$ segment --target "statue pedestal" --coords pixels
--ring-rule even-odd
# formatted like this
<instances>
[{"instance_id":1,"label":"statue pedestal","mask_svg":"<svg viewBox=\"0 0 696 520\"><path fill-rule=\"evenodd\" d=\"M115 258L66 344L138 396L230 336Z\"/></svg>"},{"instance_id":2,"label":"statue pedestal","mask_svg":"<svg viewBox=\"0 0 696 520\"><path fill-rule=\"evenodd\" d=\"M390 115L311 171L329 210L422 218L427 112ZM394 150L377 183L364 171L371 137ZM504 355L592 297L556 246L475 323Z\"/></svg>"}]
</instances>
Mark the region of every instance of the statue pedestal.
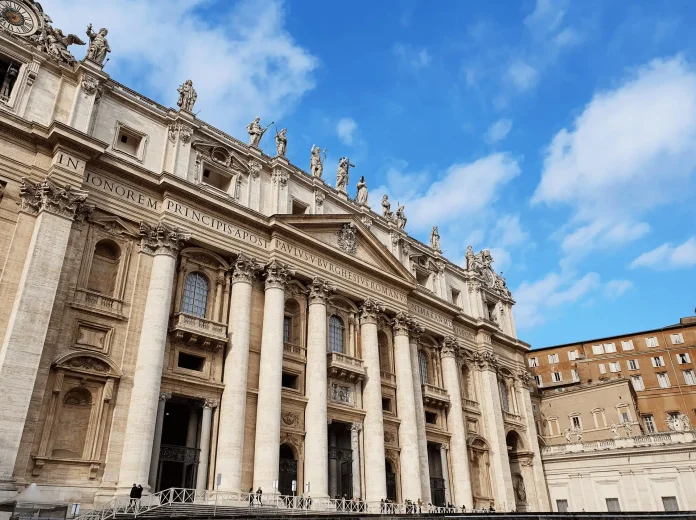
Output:
<instances>
[{"instance_id":1,"label":"statue pedestal","mask_svg":"<svg viewBox=\"0 0 696 520\"><path fill-rule=\"evenodd\" d=\"M248 149L250 154L256 158L261 160L264 156L263 152L258 148L253 146L249 146Z\"/></svg>"}]
</instances>

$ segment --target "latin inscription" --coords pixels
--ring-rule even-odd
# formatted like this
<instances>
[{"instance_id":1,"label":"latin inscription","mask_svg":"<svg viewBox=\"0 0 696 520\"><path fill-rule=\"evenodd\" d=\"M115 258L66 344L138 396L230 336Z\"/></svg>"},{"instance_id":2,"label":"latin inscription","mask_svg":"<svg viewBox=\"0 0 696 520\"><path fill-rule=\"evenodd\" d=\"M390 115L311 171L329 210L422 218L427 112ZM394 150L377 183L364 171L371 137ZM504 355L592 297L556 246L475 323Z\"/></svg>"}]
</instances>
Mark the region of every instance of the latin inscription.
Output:
<instances>
[{"instance_id":1,"label":"latin inscription","mask_svg":"<svg viewBox=\"0 0 696 520\"><path fill-rule=\"evenodd\" d=\"M453 328L455 335L458 336L463 337L472 341L476 341L476 337L474 333L468 329L454 325Z\"/></svg>"},{"instance_id":2,"label":"latin inscription","mask_svg":"<svg viewBox=\"0 0 696 520\"><path fill-rule=\"evenodd\" d=\"M86 171L84 182L90 186L96 188L100 191L118 196L120 198L153 210L158 210L159 201L110 179L96 175Z\"/></svg>"},{"instance_id":3,"label":"latin inscription","mask_svg":"<svg viewBox=\"0 0 696 520\"><path fill-rule=\"evenodd\" d=\"M198 223L220 233L268 250L269 243L268 239L249 231L217 218L194 209L174 200L168 199L165 206L166 210L181 216L193 222Z\"/></svg>"},{"instance_id":4,"label":"latin inscription","mask_svg":"<svg viewBox=\"0 0 696 520\"><path fill-rule=\"evenodd\" d=\"M396 291L391 288L372 279L364 276L342 266L335 264L330 260L317 255L312 252L296 246L276 238L274 246L278 250L340 277L350 282L379 293L390 299L406 304L407 298L406 294Z\"/></svg>"},{"instance_id":5,"label":"latin inscription","mask_svg":"<svg viewBox=\"0 0 696 520\"><path fill-rule=\"evenodd\" d=\"M57 162L65 167L74 171L78 171L80 164L79 160L72 157L61 152L59 155Z\"/></svg>"},{"instance_id":6,"label":"latin inscription","mask_svg":"<svg viewBox=\"0 0 696 520\"><path fill-rule=\"evenodd\" d=\"M453 327L452 319L446 316L433 311L432 310L417 303L412 301L408 302L408 308L411 313L419 315L427 318L435 322L445 326L449 328Z\"/></svg>"}]
</instances>

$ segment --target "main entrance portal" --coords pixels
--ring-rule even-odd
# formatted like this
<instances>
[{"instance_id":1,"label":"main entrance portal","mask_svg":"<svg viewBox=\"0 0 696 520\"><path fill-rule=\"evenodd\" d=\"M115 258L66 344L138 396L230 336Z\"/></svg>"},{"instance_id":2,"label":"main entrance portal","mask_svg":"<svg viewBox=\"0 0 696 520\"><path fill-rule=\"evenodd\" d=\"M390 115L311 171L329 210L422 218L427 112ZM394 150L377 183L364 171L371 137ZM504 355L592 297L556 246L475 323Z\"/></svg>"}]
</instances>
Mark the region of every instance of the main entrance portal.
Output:
<instances>
[{"instance_id":1,"label":"main entrance portal","mask_svg":"<svg viewBox=\"0 0 696 520\"><path fill-rule=\"evenodd\" d=\"M196 487L196 480L200 454L199 441L202 407L200 402L176 396L166 402L163 423L156 484L156 490L160 490L174 487L191 489Z\"/></svg>"},{"instance_id":2,"label":"main entrance portal","mask_svg":"<svg viewBox=\"0 0 696 520\"><path fill-rule=\"evenodd\" d=\"M329 485L329 494L331 498L344 498L349 499L353 498L352 454L350 425L343 423L331 423L328 428L329 442L329 473L328 477Z\"/></svg>"}]
</instances>

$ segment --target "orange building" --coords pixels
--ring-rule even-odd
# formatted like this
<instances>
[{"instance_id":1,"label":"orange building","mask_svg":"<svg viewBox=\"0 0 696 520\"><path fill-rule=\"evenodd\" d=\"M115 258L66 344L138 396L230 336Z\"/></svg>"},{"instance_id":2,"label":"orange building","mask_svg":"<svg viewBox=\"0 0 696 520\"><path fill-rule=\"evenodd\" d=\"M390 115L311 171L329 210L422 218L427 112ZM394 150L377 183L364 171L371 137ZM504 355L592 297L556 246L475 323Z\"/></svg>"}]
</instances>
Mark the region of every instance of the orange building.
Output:
<instances>
[{"instance_id":1,"label":"orange building","mask_svg":"<svg viewBox=\"0 0 696 520\"><path fill-rule=\"evenodd\" d=\"M681 318L680 323L656 329L531 350L526 355L527 364L536 379L537 386L544 389L565 387L622 378L630 380L635 390L641 425L645 434L670 430L678 418L685 414L692 424L696 424L696 369L694 364L696 353L696 316ZM541 435L549 435L544 424Z\"/></svg>"}]
</instances>

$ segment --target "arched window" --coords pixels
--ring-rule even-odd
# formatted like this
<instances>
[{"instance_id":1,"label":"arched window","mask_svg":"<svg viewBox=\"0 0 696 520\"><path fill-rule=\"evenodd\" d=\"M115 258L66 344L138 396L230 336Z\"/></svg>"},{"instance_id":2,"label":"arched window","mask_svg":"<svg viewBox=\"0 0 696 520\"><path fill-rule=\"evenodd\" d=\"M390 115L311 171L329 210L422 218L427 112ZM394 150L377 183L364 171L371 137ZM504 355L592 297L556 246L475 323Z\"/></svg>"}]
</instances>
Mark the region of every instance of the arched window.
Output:
<instances>
[{"instance_id":1,"label":"arched window","mask_svg":"<svg viewBox=\"0 0 696 520\"><path fill-rule=\"evenodd\" d=\"M118 274L120 257L121 253L119 246L111 240L100 240L95 246L94 254L93 254L87 286L88 290L109 296L113 296L115 291L116 281Z\"/></svg>"},{"instance_id":2,"label":"arched window","mask_svg":"<svg viewBox=\"0 0 696 520\"><path fill-rule=\"evenodd\" d=\"M387 337L385 333L380 331L378 334L378 345L380 361L380 369L385 372L391 373L390 361L389 356L389 346Z\"/></svg>"},{"instance_id":3,"label":"arched window","mask_svg":"<svg viewBox=\"0 0 696 520\"><path fill-rule=\"evenodd\" d=\"M504 380L499 380L500 395L502 408L505 412L510 412L509 402L509 398L507 386Z\"/></svg>"},{"instance_id":4,"label":"arched window","mask_svg":"<svg viewBox=\"0 0 696 520\"><path fill-rule=\"evenodd\" d=\"M418 354L419 368L421 384L429 384L428 367L428 359L425 353L421 350Z\"/></svg>"},{"instance_id":5,"label":"arched window","mask_svg":"<svg viewBox=\"0 0 696 520\"><path fill-rule=\"evenodd\" d=\"M194 272L187 275L185 282L185 286L182 305L182 312L200 317L205 318L208 298L208 282L205 276L198 272Z\"/></svg>"},{"instance_id":6,"label":"arched window","mask_svg":"<svg viewBox=\"0 0 696 520\"><path fill-rule=\"evenodd\" d=\"M333 352L344 353L344 329L345 329L343 321L339 316L335 315L330 317L329 324L329 350Z\"/></svg>"}]
</instances>

